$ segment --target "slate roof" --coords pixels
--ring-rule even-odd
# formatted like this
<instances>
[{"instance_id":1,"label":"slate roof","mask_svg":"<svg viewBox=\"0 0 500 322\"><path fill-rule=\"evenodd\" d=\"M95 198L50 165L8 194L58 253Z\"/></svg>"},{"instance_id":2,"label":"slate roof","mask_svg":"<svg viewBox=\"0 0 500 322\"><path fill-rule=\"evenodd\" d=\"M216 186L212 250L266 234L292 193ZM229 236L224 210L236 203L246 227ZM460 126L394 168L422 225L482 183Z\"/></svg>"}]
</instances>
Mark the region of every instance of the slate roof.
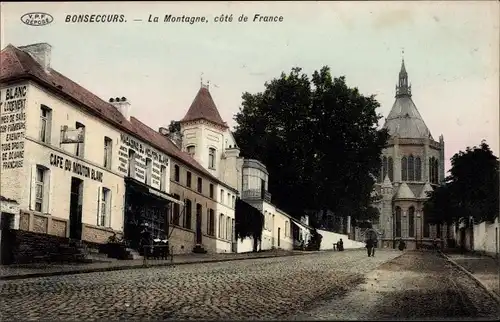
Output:
<instances>
[{"instance_id":1,"label":"slate roof","mask_svg":"<svg viewBox=\"0 0 500 322\"><path fill-rule=\"evenodd\" d=\"M411 189L409 187L406 182L402 182L402 183L399 187L395 197L395 199L411 199L415 198L415 196Z\"/></svg>"},{"instance_id":2,"label":"slate roof","mask_svg":"<svg viewBox=\"0 0 500 322\"><path fill-rule=\"evenodd\" d=\"M193 168L206 176L212 180L227 186L211 174L195 160L186 153L182 151L166 137L146 125L133 117L128 122L123 116L113 105L103 100L75 82L50 67L48 74L39 63L27 53L10 44L0 52L0 83L5 83L24 80L32 80L44 87L62 96L78 106L86 110L97 117L134 136L149 143L159 150Z\"/></svg>"},{"instance_id":3,"label":"slate roof","mask_svg":"<svg viewBox=\"0 0 500 322\"><path fill-rule=\"evenodd\" d=\"M202 86L199 90L190 107L188 111L184 117L181 122L193 121L203 119L224 127L228 127L226 123L222 119L220 115L212 97L207 87Z\"/></svg>"},{"instance_id":4,"label":"slate roof","mask_svg":"<svg viewBox=\"0 0 500 322\"><path fill-rule=\"evenodd\" d=\"M433 139L431 134L412 99L410 93L397 95L395 101L383 127L386 128L391 136L397 136L401 138L429 138ZM407 79L407 74L403 60L399 77Z\"/></svg>"}]
</instances>

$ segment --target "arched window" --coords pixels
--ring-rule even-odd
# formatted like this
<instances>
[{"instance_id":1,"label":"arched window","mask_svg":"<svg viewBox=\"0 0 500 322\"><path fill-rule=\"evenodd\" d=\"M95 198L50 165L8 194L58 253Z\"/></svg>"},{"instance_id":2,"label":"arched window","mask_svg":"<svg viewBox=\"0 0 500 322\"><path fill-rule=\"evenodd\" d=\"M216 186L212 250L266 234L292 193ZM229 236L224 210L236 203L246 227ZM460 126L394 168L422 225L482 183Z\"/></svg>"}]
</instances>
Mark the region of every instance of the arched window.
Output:
<instances>
[{"instance_id":1,"label":"arched window","mask_svg":"<svg viewBox=\"0 0 500 322\"><path fill-rule=\"evenodd\" d=\"M415 181L421 181L422 178L421 177L422 172L421 165L421 161L420 157L416 157L415 160Z\"/></svg>"},{"instance_id":2,"label":"arched window","mask_svg":"<svg viewBox=\"0 0 500 322\"><path fill-rule=\"evenodd\" d=\"M395 220L395 236L397 237L401 237L401 209L400 207L396 207Z\"/></svg>"},{"instance_id":3,"label":"arched window","mask_svg":"<svg viewBox=\"0 0 500 322\"><path fill-rule=\"evenodd\" d=\"M434 159L434 173L435 177L434 179L434 183L438 184L439 180L439 176L438 175L439 171L437 170L439 170L439 166L438 161L437 159Z\"/></svg>"},{"instance_id":4,"label":"arched window","mask_svg":"<svg viewBox=\"0 0 500 322\"><path fill-rule=\"evenodd\" d=\"M209 168L211 169L215 169L216 164L215 163L215 149L213 148L209 148Z\"/></svg>"},{"instance_id":5,"label":"arched window","mask_svg":"<svg viewBox=\"0 0 500 322\"><path fill-rule=\"evenodd\" d=\"M187 146L186 150L188 154L192 157L194 157L195 153L195 146L193 145L189 145L191 146Z\"/></svg>"},{"instance_id":6,"label":"arched window","mask_svg":"<svg viewBox=\"0 0 500 322\"><path fill-rule=\"evenodd\" d=\"M389 178L391 181L392 183L393 179L393 172L394 164L393 159L392 157L388 157L388 174Z\"/></svg>"},{"instance_id":7,"label":"arched window","mask_svg":"<svg viewBox=\"0 0 500 322\"><path fill-rule=\"evenodd\" d=\"M386 175L387 177L388 169L388 160L386 156L384 156L383 159L383 168L382 177L382 181L385 180Z\"/></svg>"},{"instance_id":8,"label":"arched window","mask_svg":"<svg viewBox=\"0 0 500 322\"><path fill-rule=\"evenodd\" d=\"M408 214L408 225L409 237L415 237L415 209L412 205L409 209Z\"/></svg>"},{"instance_id":9,"label":"arched window","mask_svg":"<svg viewBox=\"0 0 500 322\"><path fill-rule=\"evenodd\" d=\"M401 177L402 181L407 181L408 177L407 176L407 164L408 166L407 158L405 157L403 157L401 161Z\"/></svg>"},{"instance_id":10,"label":"arched window","mask_svg":"<svg viewBox=\"0 0 500 322\"><path fill-rule=\"evenodd\" d=\"M414 181L415 179L415 169L414 158L411 154L408 159L408 181Z\"/></svg>"}]
</instances>

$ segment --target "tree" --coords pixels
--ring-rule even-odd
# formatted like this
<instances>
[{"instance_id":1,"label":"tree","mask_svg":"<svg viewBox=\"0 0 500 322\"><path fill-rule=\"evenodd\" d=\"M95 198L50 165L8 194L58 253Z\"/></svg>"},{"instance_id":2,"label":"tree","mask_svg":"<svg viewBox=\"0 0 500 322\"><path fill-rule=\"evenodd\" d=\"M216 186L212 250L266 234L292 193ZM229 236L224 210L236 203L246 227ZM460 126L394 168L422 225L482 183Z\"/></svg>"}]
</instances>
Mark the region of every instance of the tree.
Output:
<instances>
[{"instance_id":1,"label":"tree","mask_svg":"<svg viewBox=\"0 0 500 322\"><path fill-rule=\"evenodd\" d=\"M475 222L492 221L499 215L499 162L497 157L495 156L486 142L482 141L480 145L472 148L467 147L465 151L460 151L451 158L451 165L450 174L446 179L446 183L429 193L429 198L424 205L424 211L425 215L430 217L431 222L444 222L449 223L463 221L467 224L470 224L469 218L473 218Z\"/></svg>"},{"instance_id":2,"label":"tree","mask_svg":"<svg viewBox=\"0 0 500 322\"><path fill-rule=\"evenodd\" d=\"M314 71L311 79L298 68L293 68L289 74L282 73L280 77L265 83L265 91L256 94L244 93L242 105L235 117L237 124L234 134L244 157L258 159L266 165L270 174L269 181L269 189L273 196L273 201L281 208L297 218L307 209L324 210L329 209L338 215L355 217L370 205L371 200L370 196L375 182L371 174L376 174L380 166L380 154L388 138L387 130L377 130L378 122L381 117L375 110L380 106L373 96L362 96L357 89L348 87L344 77L332 78L329 67L324 67L319 71Z\"/></svg>"}]
</instances>

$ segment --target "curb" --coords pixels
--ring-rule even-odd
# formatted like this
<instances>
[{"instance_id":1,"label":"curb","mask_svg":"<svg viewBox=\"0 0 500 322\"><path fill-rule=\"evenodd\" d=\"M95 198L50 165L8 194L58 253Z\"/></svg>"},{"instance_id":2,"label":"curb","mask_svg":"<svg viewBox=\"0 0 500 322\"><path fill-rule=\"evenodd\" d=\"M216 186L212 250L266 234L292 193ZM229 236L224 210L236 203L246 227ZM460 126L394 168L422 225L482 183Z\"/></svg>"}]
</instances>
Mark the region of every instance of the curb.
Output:
<instances>
[{"instance_id":1,"label":"curb","mask_svg":"<svg viewBox=\"0 0 500 322\"><path fill-rule=\"evenodd\" d=\"M295 254L277 255L270 255L250 257L236 258L211 259L207 259L199 261L191 261L175 263L169 262L153 264L130 265L92 268L84 269L86 268L67 271L60 271L48 272L32 273L17 275L0 276L0 281L14 280L35 278L68 275L72 275L90 273L103 272L127 270L138 269L143 269L157 267L165 267L183 265L207 263L211 263L246 260L261 259L280 257L298 256L311 254L313 253L293 253Z\"/></svg>"},{"instance_id":2,"label":"curb","mask_svg":"<svg viewBox=\"0 0 500 322\"><path fill-rule=\"evenodd\" d=\"M496 293L491 290L480 280L470 272L441 251L439 251L439 254L445 259L467 275L473 280L490 295L490 297L496 301L500 304L500 297Z\"/></svg>"}]
</instances>

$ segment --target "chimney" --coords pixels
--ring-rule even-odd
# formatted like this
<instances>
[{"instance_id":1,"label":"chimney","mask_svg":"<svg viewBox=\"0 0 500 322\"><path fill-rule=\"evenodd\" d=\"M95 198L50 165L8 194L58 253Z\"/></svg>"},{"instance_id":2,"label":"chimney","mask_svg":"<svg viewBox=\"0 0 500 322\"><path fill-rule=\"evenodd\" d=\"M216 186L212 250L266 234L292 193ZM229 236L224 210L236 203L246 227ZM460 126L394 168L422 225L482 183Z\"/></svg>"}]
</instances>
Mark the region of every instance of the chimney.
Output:
<instances>
[{"instance_id":1,"label":"chimney","mask_svg":"<svg viewBox=\"0 0 500 322\"><path fill-rule=\"evenodd\" d=\"M160 133L171 140L179 149L182 149L182 136L180 128L180 122L176 121L171 121L171 122L168 129L160 126L159 131Z\"/></svg>"},{"instance_id":2,"label":"chimney","mask_svg":"<svg viewBox=\"0 0 500 322\"><path fill-rule=\"evenodd\" d=\"M109 103L113 105L123 116L127 121L130 121L131 111L131 105L127 100L125 97L120 98L116 97L118 98L111 98L109 99Z\"/></svg>"},{"instance_id":3,"label":"chimney","mask_svg":"<svg viewBox=\"0 0 500 322\"><path fill-rule=\"evenodd\" d=\"M36 43L38 44L33 44L25 46L17 47L21 50L27 53L35 59L42 67L46 72L50 72L51 52L51 45L47 43Z\"/></svg>"}]
</instances>

